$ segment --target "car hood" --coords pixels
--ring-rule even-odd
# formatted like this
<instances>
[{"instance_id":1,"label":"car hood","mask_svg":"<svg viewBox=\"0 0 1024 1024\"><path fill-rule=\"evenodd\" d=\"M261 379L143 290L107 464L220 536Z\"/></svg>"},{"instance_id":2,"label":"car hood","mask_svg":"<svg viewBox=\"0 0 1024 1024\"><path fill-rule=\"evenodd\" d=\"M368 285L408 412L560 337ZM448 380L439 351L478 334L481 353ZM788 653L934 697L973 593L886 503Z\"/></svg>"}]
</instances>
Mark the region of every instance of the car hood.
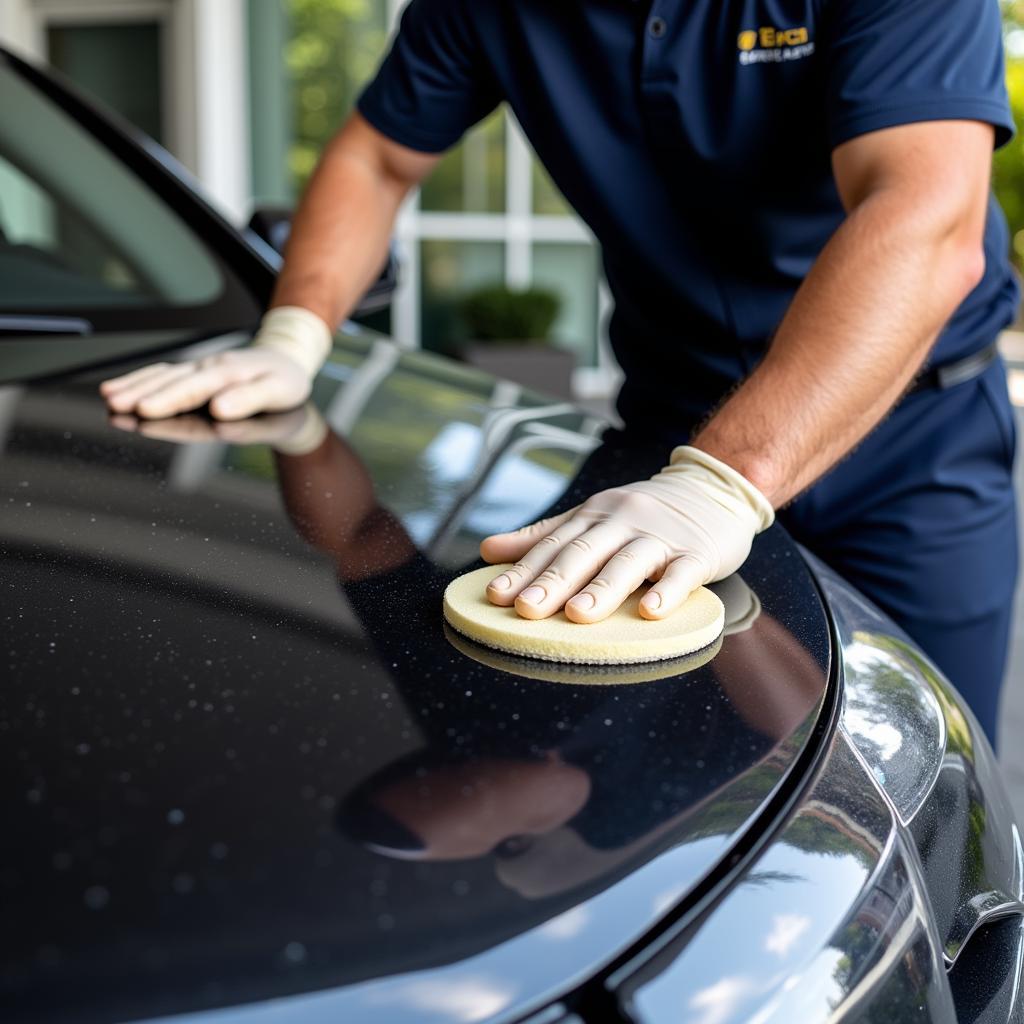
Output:
<instances>
[{"instance_id":1,"label":"car hood","mask_svg":"<svg viewBox=\"0 0 1024 1024\"><path fill-rule=\"evenodd\" d=\"M131 1020L276 998L283 1017L431 1021L505 1018L542 1005L619 955L692 897L764 819L806 753L825 702L830 654L825 613L799 552L778 527L760 536L741 576L720 586L730 624L720 644L685 662L636 672L590 672L500 659L446 631L441 616L442 587L474 562L480 537L533 520L575 484L565 500L655 471L665 454L612 435L602 446L600 420L452 364L369 337L340 338L313 394L332 431L313 454L276 455L263 435L222 434L201 417L180 423L175 441L108 421L91 372L0 391L0 550L5 598L0 608L2 787L8 819L0 863L5 913L3 987L17 1019Z\"/></svg>"}]
</instances>

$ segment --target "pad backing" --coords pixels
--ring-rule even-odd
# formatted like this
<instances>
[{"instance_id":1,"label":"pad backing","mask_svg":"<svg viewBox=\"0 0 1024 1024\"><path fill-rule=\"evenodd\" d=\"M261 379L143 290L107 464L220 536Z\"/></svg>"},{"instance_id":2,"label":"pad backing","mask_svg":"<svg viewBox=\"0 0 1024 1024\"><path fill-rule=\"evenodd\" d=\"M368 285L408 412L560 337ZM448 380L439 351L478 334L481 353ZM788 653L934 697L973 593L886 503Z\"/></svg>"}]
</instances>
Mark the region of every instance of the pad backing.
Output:
<instances>
[{"instance_id":1,"label":"pad backing","mask_svg":"<svg viewBox=\"0 0 1024 1024\"><path fill-rule=\"evenodd\" d=\"M650 683L681 676L695 671L712 660L722 648L722 637L696 652L680 657L660 661L629 664L591 664L556 662L502 652L469 639L444 622L443 629L450 644L463 654L484 666L527 679L581 686L614 686Z\"/></svg>"},{"instance_id":2,"label":"pad backing","mask_svg":"<svg viewBox=\"0 0 1024 1024\"><path fill-rule=\"evenodd\" d=\"M640 618L638 604L648 587L639 588L614 614L599 623L579 624L568 620L562 612L543 620L527 620L512 609L491 605L486 596L486 584L509 566L495 565L475 570L452 581L444 592L444 617L453 628L473 640L506 653L563 663L603 665L637 664L675 658L700 650L715 641L724 627L724 608L719 598L706 588L699 588L679 610L661 621Z\"/></svg>"}]
</instances>

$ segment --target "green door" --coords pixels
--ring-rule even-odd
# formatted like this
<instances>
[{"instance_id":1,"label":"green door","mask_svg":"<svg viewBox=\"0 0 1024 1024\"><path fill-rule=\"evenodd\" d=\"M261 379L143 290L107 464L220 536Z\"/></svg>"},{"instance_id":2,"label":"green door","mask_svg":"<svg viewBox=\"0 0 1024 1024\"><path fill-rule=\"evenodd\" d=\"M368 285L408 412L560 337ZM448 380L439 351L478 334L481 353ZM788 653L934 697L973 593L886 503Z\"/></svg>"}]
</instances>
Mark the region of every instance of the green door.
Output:
<instances>
[{"instance_id":1,"label":"green door","mask_svg":"<svg viewBox=\"0 0 1024 1024\"><path fill-rule=\"evenodd\" d=\"M164 98L162 94L161 25L156 20L126 23L61 24L49 26L47 33L49 62L70 78L86 92L117 112L157 141L163 142Z\"/></svg>"}]
</instances>

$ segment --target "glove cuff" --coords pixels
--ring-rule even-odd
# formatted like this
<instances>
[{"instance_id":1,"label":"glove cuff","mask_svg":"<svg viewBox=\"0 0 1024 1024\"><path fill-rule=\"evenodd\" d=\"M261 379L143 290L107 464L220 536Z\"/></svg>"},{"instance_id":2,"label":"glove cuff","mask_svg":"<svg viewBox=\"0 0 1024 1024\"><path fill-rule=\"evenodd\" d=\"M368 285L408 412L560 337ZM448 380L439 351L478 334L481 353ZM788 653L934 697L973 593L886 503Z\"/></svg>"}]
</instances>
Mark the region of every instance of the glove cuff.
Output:
<instances>
[{"instance_id":1,"label":"glove cuff","mask_svg":"<svg viewBox=\"0 0 1024 1024\"><path fill-rule=\"evenodd\" d=\"M677 471L703 470L705 486L710 486L716 500L727 507L734 508L738 505L746 508L755 520L754 532L759 533L771 526L775 518L775 513L771 504L761 491L732 467L697 448L690 446L677 446L671 454L669 467L661 472L671 474Z\"/></svg>"},{"instance_id":2,"label":"glove cuff","mask_svg":"<svg viewBox=\"0 0 1024 1024\"><path fill-rule=\"evenodd\" d=\"M262 318L259 330L252 343L252 347L275 350L287 356L300 365L310 379L316 375L332 348L333 333L325 321L308 309L297 306L279 306L268 311Z\"/></svg>"}]
</instances>

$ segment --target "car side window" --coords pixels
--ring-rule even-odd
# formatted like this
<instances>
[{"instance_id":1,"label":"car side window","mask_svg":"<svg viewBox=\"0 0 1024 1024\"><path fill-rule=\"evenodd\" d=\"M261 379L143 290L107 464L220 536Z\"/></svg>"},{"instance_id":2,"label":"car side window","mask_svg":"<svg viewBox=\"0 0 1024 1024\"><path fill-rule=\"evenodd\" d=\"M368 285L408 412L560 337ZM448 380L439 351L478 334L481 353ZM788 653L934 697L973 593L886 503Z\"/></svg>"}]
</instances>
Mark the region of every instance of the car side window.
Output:
<instances>
[{"instance_id":1,"label":"car side window","mask_svg":"<svg viewBox=\"0 0 1024 1024\"><path fill-rule=\"evenodd\" d=\"M176 175L149 174L138 150L157 146L145 139L100 131L90 117L82 118L58 91L53 92L0 56L0 317L72 317L86 322L88 333L174 328L180 330L205 329L212 325L249 325L257 320L263 299L252 292L236 270L235 255L245 252L244 243L225 252L222 232L207 237L208 217L188 186L165 188Z\"/></svg>"},{"instance_id":2,"label":"car side window","mask_svg":"<svg viewBox=\"0 0 1024 1024\"><path fill-rule=\"evenodd\" d=\"M80 307L133 305L159 299L135 266L111 240L82 213L24 173L9 160L0 155L0 308L20 307L29 302L40 310L73 304Z\"/></svg>"}]
</instances>

